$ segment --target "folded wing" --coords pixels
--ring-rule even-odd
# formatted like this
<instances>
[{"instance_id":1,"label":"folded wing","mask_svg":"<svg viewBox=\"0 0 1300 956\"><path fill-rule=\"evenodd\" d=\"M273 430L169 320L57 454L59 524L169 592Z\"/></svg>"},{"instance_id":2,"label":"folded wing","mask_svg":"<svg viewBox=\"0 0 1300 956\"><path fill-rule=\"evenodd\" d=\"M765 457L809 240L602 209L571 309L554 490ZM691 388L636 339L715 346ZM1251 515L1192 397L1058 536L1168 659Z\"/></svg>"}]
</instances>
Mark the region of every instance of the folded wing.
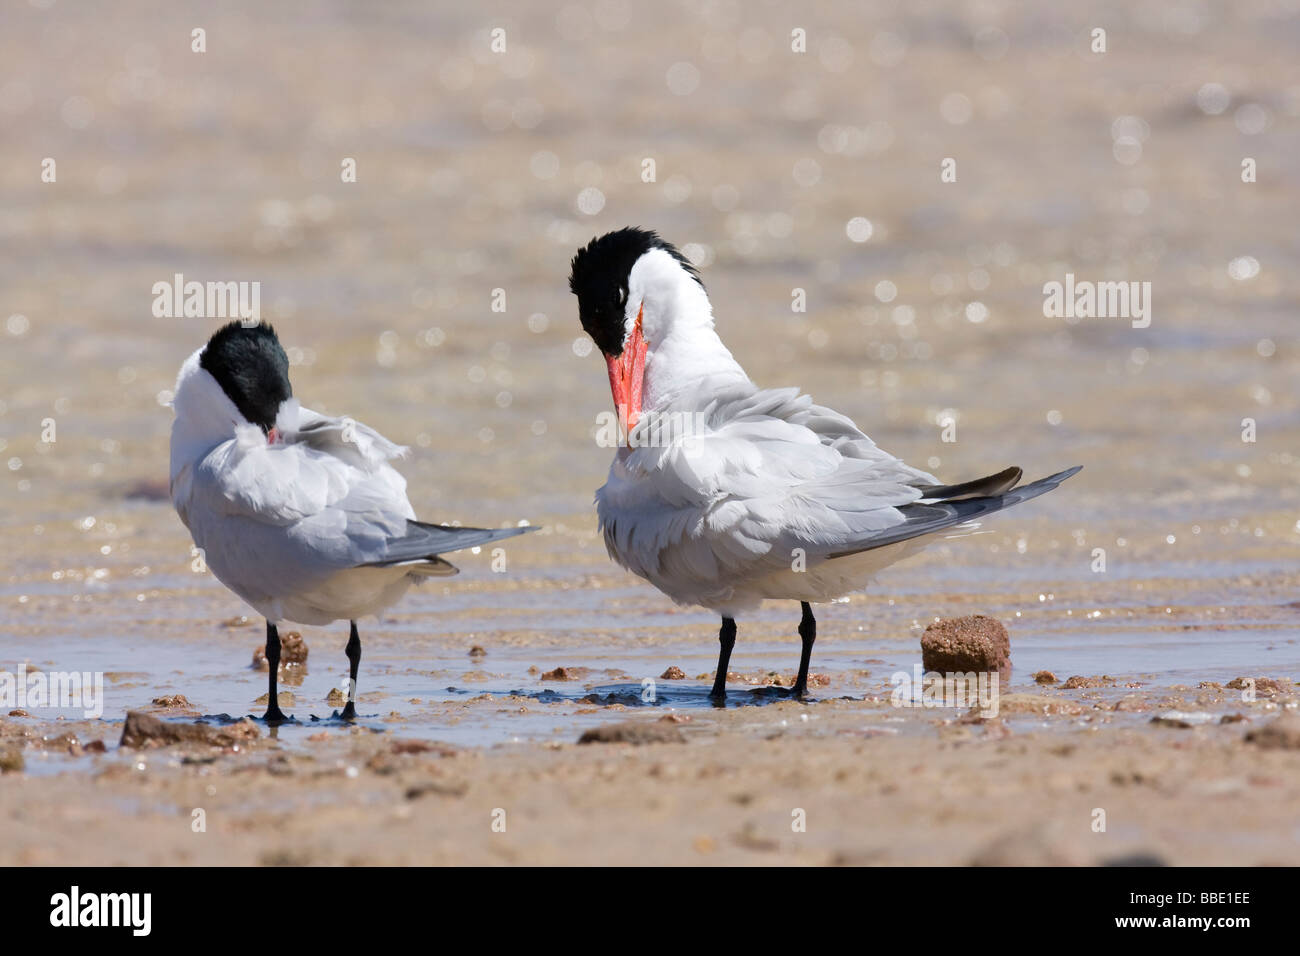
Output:
<instances>
[{"instance_id":1,"label":"folded wing","mask_svg":"<svg viewBox=\"0 0 1300 956\"><path fill-rule=\"evenodd\" d=\"M824 556L906 521L899 509L921 499L923 492L914 483L937 485L937 480L881 450L846 417L814 403L795 389L761 390L741 385L702 404L705 411L689 422L689 434L668 443L628 451L615 460L608 483L598 492L598 510L610 553L630 569L653 580L691 576L719 581L738 572L759 573L789 566L796 547L810 557Z\"/></svg>"},{"instance_id":2,"label":"folded wing","mask_svg":"<svg viewBox=\"0 0 1300 956\"><path fill-rule=\"evenodd\" d=\"M219 538L238 551L238 560L249 575L273 570L282 576L287 566L321 570L408 565L417 573L450 574L456 570L436 555L488 543L525 532L528 528L488 529L447 527L415 522L404 479L388 462L406 451L366 425L346 418L332 418L287 404L276 422L280 440L270 444L258 428L248 427L207 455L195 469L187 515L197 536L204 529L193 526L219 520L226 526Z\"/></svg>"}]
</instances>

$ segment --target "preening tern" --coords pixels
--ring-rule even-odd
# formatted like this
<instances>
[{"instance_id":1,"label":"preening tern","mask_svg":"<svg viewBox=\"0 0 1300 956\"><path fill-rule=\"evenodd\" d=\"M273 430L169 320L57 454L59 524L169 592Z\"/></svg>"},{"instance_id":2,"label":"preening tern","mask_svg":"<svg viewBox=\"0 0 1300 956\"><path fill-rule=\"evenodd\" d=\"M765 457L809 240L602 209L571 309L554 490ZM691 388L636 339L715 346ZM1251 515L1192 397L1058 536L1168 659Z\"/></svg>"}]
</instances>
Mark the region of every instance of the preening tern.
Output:
<instances>
[{"instance_id":1,"label":"preening tern","mask_svg":"<svg viewBox=\"0 0 1300 956\"><path fill-rule=\"evenodd\" d=\"M173 399L175 415L171 437L170 489L173 503L209 568L219 580L266 618L266 657L269 669L268 723L287 720L278 705L279 621L316 625L346 619L352 624L346 650L350 665L350 684L342 719L353 719L361 646L356 619L389 608L420 578L458 573L441 555L518 535L532 528L487 529L443 526L416 521L403 478L388 462L407 452L368 426L347 418L327 417L300 406L292 394L286 354L271 325L230 323L218 330L181 367Z\"/></svg>"},{"instance_id":2,"label":"preening tern","mask_svg":"<svg viewBox=\"0 0 1300 956\"><path fill-rule=\"evenodd\" d=\"M650 231L626 227L593 240L572 258L570 288L577 297L580 321L606 360L613 399L624 432L605 484L596 493L598 519L610 557L681 604L712 608L722 616L718 665L711 696L722 701L738 615L767 599L800 600L802 653L792 694L804 697L817 625L810 606L860 590L880 570L921 549L925 536L1042 495L1078 471L1078 466L1020 487L1021 469L1015 467L972 481L949 485L883 451L845 415L815 404L796 388L762 389L753 383L716 334L710 302L696 268L675 248Z\"/></svg>"}]
</instances>

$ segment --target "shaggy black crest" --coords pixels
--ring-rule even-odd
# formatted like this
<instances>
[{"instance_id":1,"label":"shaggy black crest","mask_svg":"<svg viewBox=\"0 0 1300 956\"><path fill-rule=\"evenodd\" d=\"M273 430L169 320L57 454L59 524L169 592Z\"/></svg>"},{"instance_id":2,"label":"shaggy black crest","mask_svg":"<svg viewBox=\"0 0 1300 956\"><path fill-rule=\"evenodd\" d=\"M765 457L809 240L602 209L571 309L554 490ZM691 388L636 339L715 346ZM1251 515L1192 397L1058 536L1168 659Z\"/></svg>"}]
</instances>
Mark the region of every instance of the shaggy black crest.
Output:
<instances>
[{"instance_id":1,"label":"shaggy black crest","mask_svg":"<svg viewBox=\"0 0 1300 956\"><path fill-rule=\"evenodd\" d=\"M225 325L212 336L200 356L200 365L213 376L247 421L268 431L273 427L280 405L293 395L288 375L289 362L273 328L264 322L247 327L236 321Z\"/></svg>"},{"instance_id":2,"label":"shaggy black crest","mask_svg":"<svg viewBox=\"0 0 1300 956\"><path fill-rule=\"evenodd\" d=\"M603 354L618 357L623 351L625 312L630 271L639 257L654 248L663 249L676 259L696 282L703 284L695 267L671 244L661 239L655 232L634 227L627 227L594 239L574 256L571 264L570 289L578 298L581 324Z\"/></svg>"}]
</instances>

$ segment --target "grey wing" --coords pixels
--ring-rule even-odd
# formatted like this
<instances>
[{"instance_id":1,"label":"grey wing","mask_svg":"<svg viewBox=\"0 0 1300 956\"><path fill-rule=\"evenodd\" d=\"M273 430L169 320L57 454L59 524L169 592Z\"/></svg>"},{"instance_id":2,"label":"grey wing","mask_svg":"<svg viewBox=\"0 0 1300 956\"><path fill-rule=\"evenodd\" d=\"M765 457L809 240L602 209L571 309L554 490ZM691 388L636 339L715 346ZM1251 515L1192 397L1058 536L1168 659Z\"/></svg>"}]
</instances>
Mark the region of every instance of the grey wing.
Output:
<instances>
[{"instance_id":1,"label":"grey wing","mask_svg":"<svg viewBox=\"0 0 1300 956\"><path fill-rule=\"evenodd\" d=\"M537 530L534 526L494 529L441 526L407 519L405 535L387 540L384 556L380 559L366 562L358 566L386 567L401 564L418 564L426 562L451 568L449 564L438 559L439 555L482 545Z\"/></svg>"},{"instance_id":2,"label":"grey wing","mask_svg":"<svg viewBox=\"0 0 1300 956\"><path fill-rule=\"evenodd\" d=\"M597 494L600 523L610 554L624 566L671 589L675 582L722 581L736 572L754 573L785 568L795 547L817 557L850 549L855 543L904 521L897 508L921 500L922 492L910 483L938 481L880 449L846 417L818 405L794 389L757 390L750 382L720 390L702 403L705 426L676 442L643 444L615 459L608 481Z\"/></svg>"},{"instance_id":3,"label":"grey wing","mask_svg":"<svg viewBox=\"0 0 1300 956\"><path fill-rule=\"evenodd\" d=\"M1081 470L1082 466L1076 466L1059 473L999 494L974 498L961 496L961 486L950 486L958 490L958 496L946 501L920 502L901 506L897 509L904 515L904 521L858 541L828 556L836 558L858 553L934 532L978 518L1039 496L1058 487L1061 483ZM988 481L999 476L979 480Z\"/></svg>"}]
</instances>

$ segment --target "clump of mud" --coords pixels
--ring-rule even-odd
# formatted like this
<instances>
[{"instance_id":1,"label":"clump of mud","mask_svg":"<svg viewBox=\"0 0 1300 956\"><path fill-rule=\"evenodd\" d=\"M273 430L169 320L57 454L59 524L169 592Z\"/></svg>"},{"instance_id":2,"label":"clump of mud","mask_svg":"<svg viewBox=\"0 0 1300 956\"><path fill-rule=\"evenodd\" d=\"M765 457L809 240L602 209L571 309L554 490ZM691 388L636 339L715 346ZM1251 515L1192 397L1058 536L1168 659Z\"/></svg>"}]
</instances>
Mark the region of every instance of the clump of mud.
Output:
<instances>
[{"instance_id":1,"label":"clump of mud","mask_svg":"<svg viewBox=\"0 0 1300 956\"><path fill-rule=\"evenodd\" d=\"M927 627L921 639L922 663L927 672L949 673L998 672L1002 679L1010 678L1011 668L1009 635L1004 625L996 619L983 615L972 615L938 621Z\"/></svg>"},{"instance_id":2,"label":"clump of mud","mask_svg":"<svg viewBox=\"0 0 1300 956\"><path fill-rule=\"evenodd\" d=\"M247 719L228 726L220 727L197 723L180 723L165 721L151 715L132 710L127 716L119 746L139 749L184 744L199 744L217 747L234 747L258 738L260 734L255 725Z\"/></svg>"}]
</instances>

